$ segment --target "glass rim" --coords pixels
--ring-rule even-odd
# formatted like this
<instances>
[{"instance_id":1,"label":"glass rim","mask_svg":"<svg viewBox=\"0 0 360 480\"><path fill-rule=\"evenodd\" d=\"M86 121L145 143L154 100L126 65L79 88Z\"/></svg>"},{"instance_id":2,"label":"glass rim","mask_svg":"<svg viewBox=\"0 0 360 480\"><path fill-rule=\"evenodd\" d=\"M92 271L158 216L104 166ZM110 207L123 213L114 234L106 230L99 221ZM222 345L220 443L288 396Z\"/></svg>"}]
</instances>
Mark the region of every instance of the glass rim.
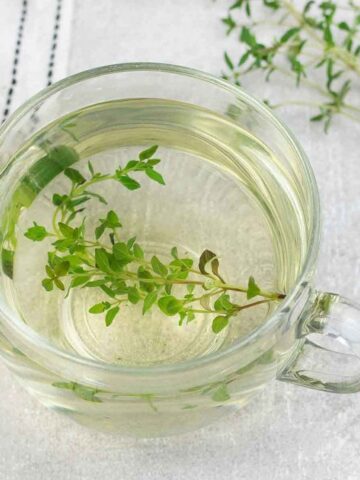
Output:
<instances>
[{"instance_id":1,"label":"glass rim","mask_svg":"<svg viewBox=\"0 0 360 480\"><path fill-rule=\"evenodd\" d=\"M305 152L290 130L265 104L242 89L225 80L199 70L183 66L163 63L139 62L106 65L86 70L66 77L43 89L19 106L0 127L0 149L1 147L1 138L24 116L31 110L59 91L88 79L111 74L129 72L144 72L148 71L173 74L192 78L212 84L229 93L241 98L244 102L258 111L271 122L292 146L305 171L308 181L314 210L308 249L301 271L289 292L263 324L223 350L216 351L201 357L194 358L177 363L136 367L111 364L80 356L66 351L55 345L32 329L4 305L0 301L0 314L13 332L23 339L26 344L36 350L40 349L55 358L60 357L65 361L85 366L101 371L121 374L149 376L153 375L177 373L215 363L234 354L256 339L264 335L281 321L280 310L290 307L294 300L302 290L312 272L317 259L320 241L320 205L318 188L313 170Z\"/></svg>"}]
</instances>

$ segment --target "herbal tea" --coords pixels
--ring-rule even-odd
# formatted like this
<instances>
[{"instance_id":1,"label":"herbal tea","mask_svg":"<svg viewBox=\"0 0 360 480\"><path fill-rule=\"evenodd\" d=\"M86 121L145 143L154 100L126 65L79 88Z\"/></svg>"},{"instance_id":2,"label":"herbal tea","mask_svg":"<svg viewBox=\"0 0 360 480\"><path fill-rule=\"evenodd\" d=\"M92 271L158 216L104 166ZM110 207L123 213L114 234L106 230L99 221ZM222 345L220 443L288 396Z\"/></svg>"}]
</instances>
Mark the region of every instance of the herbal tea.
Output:
<instances>
[{"instance_id":1,"label":"herbal tea","mask_svg":"<svg viewBox=\"0 0 360 480\"><path fill-rule=\"evenodd\" d=\"M4 281L8 300L28 325L60 347L104 362L135 366L178 362L203 355L222 348L255 329L283 297L286 280L274 238L278 234L271 225L271 208L261 196L266 189L257 171L270 159L276 163L271 152L258 140L230 120L189 104L151 99L139 99L108 102L92 106L52 123L23 146L16 156L17 161L29 166L11 193L7 211L2 221L5 240L3 254ZM293 269L298 264L295 252Z\"/></svg>"}]
</instances>

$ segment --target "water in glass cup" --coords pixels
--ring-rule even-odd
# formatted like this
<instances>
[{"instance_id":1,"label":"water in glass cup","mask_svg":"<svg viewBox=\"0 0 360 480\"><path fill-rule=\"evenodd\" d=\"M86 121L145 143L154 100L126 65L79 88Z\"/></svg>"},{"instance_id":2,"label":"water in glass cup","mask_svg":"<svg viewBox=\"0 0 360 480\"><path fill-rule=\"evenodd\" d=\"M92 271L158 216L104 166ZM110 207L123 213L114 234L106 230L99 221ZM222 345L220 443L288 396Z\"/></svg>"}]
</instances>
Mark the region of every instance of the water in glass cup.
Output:
<instances>
[{"instance_id":1,"label":"water in glass cup","mask_svg":"<svg viewBox=\"0 0 360 480\"><path fill-rule=\"evenodd\" d=\"M286 283L286 272L276 257L270 218L263 213L267 206L261 203L261 189L266 187L259 182L259 169L273 160L271 152L254 136L225 117L196 106L179 102L154 99L136 99L108 102L91 106L53 122L23 145L16 155L18 161L33 166L55 147L66 146L75 149L79 157L76 167L84 177L89 178L88 161L98 172L111 173L151 145L158 145L156 156L162 161L156 166L165 181L165 187L138 172L134 177L141 185L140 189L130 190L114 180L92 185L91 191L106 198L107 206L94 197L86 203L86 208L77 214L76 226L86 219L86 232L92 235L99 221L110 209L116 212L122 225L118 232L119 240L126 241L133 237L142 246L146 259L155 255L165 264L171 261L171 249L176 246L182 257L193 259L196 267L203 250L208 249L216 253L219 260L221 276L233 285L246 284L250 274L262 288L271 291L283 291ZM192 321L179 325L179 316L167 316L155 306L143 316L141 303L122 302L118 315L109 327L105 325L104 314L93 314L88 310L93 305L109 299L101 288L72 288L68 294L56 288L49 292L42 287L48 254L54 240L51 236L41 241L31 241L23 235L35 222L51 232L54 210L53 195L69 192L72 181L61 172L45 184L26 208L21 208L8 223L12 222L16 244L12 278L4 276L7 299L26 324L60 348L103 362L128 366L145 366L174 363L202 356L223 348L258 327L274 307L270 302L245 310L231 320L228 327L216 334L212 329L212 315L199 312ZM183 286L174 286L173 294L184 295ZM104 234L103 242L111 246L111 239ZM31 168L22 178L31 176ZM298 256L294 251L294 269ZM233 298L244 301L244 295Z\"/></svg>"}]
</instances>

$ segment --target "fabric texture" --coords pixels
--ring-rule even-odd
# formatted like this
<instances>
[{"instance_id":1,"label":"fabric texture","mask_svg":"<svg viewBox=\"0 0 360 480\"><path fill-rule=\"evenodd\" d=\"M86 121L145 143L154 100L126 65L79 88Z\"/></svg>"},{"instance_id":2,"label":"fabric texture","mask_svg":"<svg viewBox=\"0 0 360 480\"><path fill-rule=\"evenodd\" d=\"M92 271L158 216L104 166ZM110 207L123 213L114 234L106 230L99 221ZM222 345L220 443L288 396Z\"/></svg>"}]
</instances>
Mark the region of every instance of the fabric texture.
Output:
<instances>
[{"instance_id":1,"label":"fabric texture","mask_svg":"<svg viewBox=\"0 0 360 480\"><path fill-rule=\"evenodd\" d=\"M32 95L66 74L68 47L67 40L72 8L72 0L0 0L0 122L4 121L14 109Z\"/></svg>"},{"instance_id":2,"label":"fabric texture","mask_svg":"<svg viewBox=\"0 0 360 480\"><path fill-rule=\"evenodd\" d=\"M347 395L332 395L275 381L248 406L229 417L204 429L178 437L141 440L125 439L87 430L41 405L20 386L0 361L0 480L90 480L101 478L112 480L315 480L359 480L360 410L359 394ZM0 121L24 101L46 85L72 73L110 63L137 61L157 61L190 66L219 75L224 67L223 50L238 58L239 50L236 34L227 38L220 19L226 15L227 9L233 0L0 0ZM340 292L353 299L360 298L360 200L359 126L339 116L327 136L323 133L322 126L308 121L313 113L307 109L290 107L277 113L290 127L306 151L316 175L322 204L323 232L316 287L323 290ZM265 87L256 74L243 86L263 99L271 95L277 82L276 75ZM279 80L281 98L291 98L294 92L294 84L285 85ZM251 4L261 4L261 0L251 0ZM303 5L306 0L293 0Z\"/></svg>"}]
</instances>

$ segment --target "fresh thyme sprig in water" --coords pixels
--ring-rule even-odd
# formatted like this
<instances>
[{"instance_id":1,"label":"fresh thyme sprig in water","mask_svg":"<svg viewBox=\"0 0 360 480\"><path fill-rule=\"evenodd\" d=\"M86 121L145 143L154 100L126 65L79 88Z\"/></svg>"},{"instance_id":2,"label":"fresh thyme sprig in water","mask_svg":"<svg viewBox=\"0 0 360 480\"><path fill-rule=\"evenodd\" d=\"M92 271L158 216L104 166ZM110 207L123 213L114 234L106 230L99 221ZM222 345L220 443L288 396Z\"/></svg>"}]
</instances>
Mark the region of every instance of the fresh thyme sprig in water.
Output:
<instances>
[{"instance_id":1,"label":"fresh thyme sprig in water","mask_svg":"<svg viewBox=\"0 0 360 480\"><path fill-rule=\"evenodd\" d=\"M85 216L81 222L77 219L78 214L86 210L86 203L93 199L107 205L106 198L90 190L92 185L109 180L116 181L129 190L140 189L140 184L132 175L143 172L152 180L165 186L164 177L154 168L161 160L154 157L158 147L154 145L140 153L137 160L131 160L123 167L119 167L113 175L96 172L92 164L88 162L89 178L85 177L79 170L72 168L65 169L64 173L71 183L69 192L65 194L54 193L52 200L54 207L51 231L36 223L24 233L27 238L34 241L41 241L47 238L53 239L53 249L48 252L48 262L45 268L47 276L41 283L48 292L55 287L69 294L70 289L81 288L99 288L107 295L108 299L92 306L88 311L93 314L105 314L105 322L107 326L111 325L124 303L141 304L143 315L155 305L167 316L178 315L180 324L194 320L197 314L212 314L212 330L217 334L227 326L231 317L239 314L242 310L282 299L284 294L262 290L256 283L253 277L249 278L246 286L229 284L220 273L219 259L216 254L207 249L202 253L196 267L192 259L180 255L175 246L169 253L170 261L164 262L155 255L147 259L144 250L135 238L125 239L121 236L122 223L117 213L110 209L98 222L95 228L93 237L87 237L85 230ZM259 296L257 301L237 303L231 298L229 293L245 295L247 301Z\"/></svg>"},{"instance_id":2,"label":"fresh thyme sprig in water","mask_svg":"<svg viewBox=\"0 0 360 480\"><path fill-rule=\"evenodd\" d=\"M227 17L221 19L227 30L227 34L236 33L243 48L237 57L224 53L227 71L223 76L239 85L247 74L256 71L262 71L267 81L273 80L273 75L293 77L297 86L302 87L294 98L276 103L266 101L271 107L276 108L288 105L306 105L314 108L315 113L310 120L314 122L323 122L325 131L327 131L334 116L339 114L360 123L360 105L354 105L349 98L349 92L360 88L360 4L356 4L354 0L349 0L345 8L333 1L305 1L302 9L298 9L292 0L262 0L258 2L247 0L237 0L230 6ZM308 88L316 93L316 99L309 101L304 100L303 88ZM273 31L272 40L265 42L263 38L265 29Z\"/></svg>"}]
</instances>

